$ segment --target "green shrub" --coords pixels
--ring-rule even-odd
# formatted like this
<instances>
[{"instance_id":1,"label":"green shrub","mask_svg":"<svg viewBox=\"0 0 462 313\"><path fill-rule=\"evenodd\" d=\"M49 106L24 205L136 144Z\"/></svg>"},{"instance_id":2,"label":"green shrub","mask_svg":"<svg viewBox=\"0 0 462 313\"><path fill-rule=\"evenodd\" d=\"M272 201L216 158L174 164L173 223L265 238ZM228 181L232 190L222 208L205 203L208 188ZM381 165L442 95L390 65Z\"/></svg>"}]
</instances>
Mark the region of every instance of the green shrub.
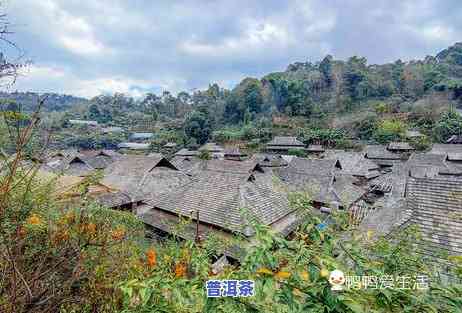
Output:
<instances>
[{"instance_id":1,"label":"green shrub","mask_svg":"<svg viewBox=\"0 0 462 313\"><path fill-rule=\"evenodd\" d=\"M382 144L388 143L392 141L399 141L404 135L406 131L407 127L403 121L396 119L386 119L379 122L378 126L373 135L373 139Z\"/></svg>"},{"instance_id":2,"label":"green shrub","mask_svg":"<svg viewBox=\"0 0 462 313\"><path fill-rule=\"evenodd\" d=\"M440 118L437 122L434 129L434 135L436 140L440 142L445 142L450 136L462 134L462 116L454 111L447 111L442 114Z\"/></svg>"},{"instance_id":3,"label":"green shrub","mask_svg":"<svg viewBox=\"0 0 462 313\"><path fill-rule=\"evenodd\" d=\"M418 138L411 139L410 143L416 150L420 151L424 151L429 149L432 145L432 143L429 137L427 136L423 136L421 137L416 137Z\"/></svg>"}]
</instances>

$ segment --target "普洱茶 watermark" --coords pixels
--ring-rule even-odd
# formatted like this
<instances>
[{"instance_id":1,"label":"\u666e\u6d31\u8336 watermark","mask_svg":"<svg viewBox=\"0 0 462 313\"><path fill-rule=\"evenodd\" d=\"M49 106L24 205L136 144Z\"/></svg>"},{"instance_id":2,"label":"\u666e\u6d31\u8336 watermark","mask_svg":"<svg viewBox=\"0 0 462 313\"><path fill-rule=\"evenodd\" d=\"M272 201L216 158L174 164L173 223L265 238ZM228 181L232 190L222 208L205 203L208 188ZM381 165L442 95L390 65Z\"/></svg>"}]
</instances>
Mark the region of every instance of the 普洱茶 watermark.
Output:
<instances>
[{"instance_id":1,"label":"\u666e\u6d31\u8336 watermark","mask_svg":"<svg viewBox=\"0 0 462 313\"><path fill-rule=\"evenodd\" d=\"M253 280L209 280L206 283L207 297L247 297L254 296L254 289L255 285Z\"/></svg>"}]
</instances>

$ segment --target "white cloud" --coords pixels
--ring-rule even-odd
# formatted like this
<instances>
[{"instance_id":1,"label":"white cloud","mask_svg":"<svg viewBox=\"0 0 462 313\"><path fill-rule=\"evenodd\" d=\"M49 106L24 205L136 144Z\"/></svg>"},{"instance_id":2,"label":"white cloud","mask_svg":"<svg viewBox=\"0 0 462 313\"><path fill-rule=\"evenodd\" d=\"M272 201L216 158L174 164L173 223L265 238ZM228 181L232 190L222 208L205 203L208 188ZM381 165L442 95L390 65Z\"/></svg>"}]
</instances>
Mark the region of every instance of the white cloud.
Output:
<instances>
[{"instance_id":1,"label":"white cloud","mask_svg":"<svg viewBox=\"0 0 462 313\"><path fill-rule=\"evenodd\" d=\"M27 22L33 25L40 25L40 27L31 27L28 30L38 36L46 36L48 40L54 40L55 43L73 54L82 55L102 55L111 50L107 47L97 38L95 30L88 20L81 16L76 16L68 12L59 5L64 4L59 1L53 0L43 0L39 1L33 0L23 0L22 7L27 7L33 14Z\"/></svg>"},{"instance_id":2,"label":"white cloud","mask_svg":"<svg viewBox=\"0 0 462 313\"><path fill-rule=\"evenodd\" d=\"M86 38L82 37L82 38L67 36L68 35L63 35L59 38L64 47L73 53L78 54L84 55L95 54L99 54L103 52L105 48L101 43L96 41L91 38Z\"/></svg>"},{"instance_id":3,"label":"white cloud","mask_svg":"<svg viewBox=\"0 0 462 313\"><path fill-rule=\"evenodd\" d=\"M120 76L90 78L92 79L80 78L68 69L51 66L46 66L32 65L21 72L16 84L13 87L19 90L26 90L31 89L38 92L53 92L69 94L89 98L101 94L106 94L123 93L138 98L143 96L147 91L160 90L179 91L186 87L186 81L169 78L171 79L153 80L143 80Z\"/></svg>"},{"instance_id":4,"label":"white cloud","mask_svg":"<svg viewBox=\"0 0 462 313\"><path fill-rule=\"evenodd\" d=\"M218 82L231 88L245 76L258 77L270 72L283 70L288 64L298 61L318 61L327 53L344 59L354 54L363 55L374 63L419 57L436 53L462 37L460 17L462 12L457 0L384 0L370 1L366 0L342 1L305 0L283 1L197 1L193 2L98 0L9 0L7 13L15 32L12 38L37 65L28 75L19 79L18 86L23 90L67 92L91 97L99 92L120 91L138 95L144 90L169 90L173 92L206 87L211 82Z\"/></svg>"},{"instance_id":5,"label":"white cloud","mask_svg":"<svg viewBox=\"0 0 462 313\"><path fill-rule=\"evenodd\" d=\"M260 22L251 20L247 22L243 32L240 37L234 37L226 38L220 42L216 43L212 43L202 42L194 38L185 42L180 45L180 49L184 52L188 54L213 57L234 56L245 54L252 54L256 50L260 51L271 48L283 48L288 46L291 41L290 36L284 26L268 22Z\"/></svg>"},{"instance_id":6,"label":"white cloud","mask_svg":"<svg viewBox=\"0 0 462 313\"><path fill-rule=\"evenodd\" d=\"M426 26L422 28L422 34L427 40L434 41L453 42L456 40L454 34L455 36L454 31L450 28L446 26L440 25L434 25L430 26Z\"/></svg>"}]
</instances>

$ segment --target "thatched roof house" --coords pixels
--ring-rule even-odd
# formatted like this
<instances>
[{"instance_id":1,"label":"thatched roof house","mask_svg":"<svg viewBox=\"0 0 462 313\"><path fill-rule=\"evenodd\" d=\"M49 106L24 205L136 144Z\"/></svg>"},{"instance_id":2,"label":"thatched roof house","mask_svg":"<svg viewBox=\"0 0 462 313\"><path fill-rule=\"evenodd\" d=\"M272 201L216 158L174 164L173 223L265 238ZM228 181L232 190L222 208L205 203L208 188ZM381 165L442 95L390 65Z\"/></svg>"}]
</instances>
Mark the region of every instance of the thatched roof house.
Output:
<instances>
[{"instance_id":1,"label":"thatched roof house","mask_svg":"<svg viewBox=\"0 0 462 313\"><path fill-rule=\"evenodd\" d=\"M382 167L391 167L395 165L404 163L407 157L407 153L401 153L397 151L392 151L381 145L369 145L364 148L364 154L365 158L370 160Z\"/></svg>"},{"instance_id":2,"label":"thatched roof house","mask_svg":"<svg viewBox=\"0 0 462 313\"><path fill-rule=\"evenodd\" d=\"M311 153L321 153L325 151L325 150L322 145L309 145L305 150L306 152Z\"/></svg>"},{"instance_id":3,"label":"thatched roof house","mask_svg":"<svg viewBox=\"0 0 462 313\"><path fill-rule=\"evenodd\" d=\"M202 161L199 168L200 172L206 171L210 173L210 171L223 173L246 174L251 173L255 171L263 172L263 170L259 163L252 159L243 161L213 159L211 160Z\"/></svg>"},{"instance_id":4,"label":"thatched roof house","mask_svg":"<svg viewBox=\"0 0 462 313\"><path fill-rule=\"evenodd\" d=\"M390 142L388 146L387 147L388 150L395 152L407 152L415 150L409 143L405 142Z\"/></svg>"},{"instance_id":5,"label":"thatched roof house","mask_svg":"<svg viewBox=\"0 0 462 313\"><path fill-rule=\"evenodd\" d=\"M448 153L447 157L446 158L447 161L454 162L462 162L462 152L458 153Z\"/></svg>"},{"instance_id":6,"label":"thatched roof house","mask_svg":"<svg viewBox=\"0 0 462 313\"><path fill-rule=\"evenodd\" d=\"M212 142L205 144L199 148L199 151L207 151L211 153L222 153L224 152L224 148L217 144Z\"/></svg>"},{"instance_id":7,"label":"thatched roof house","mask_svg":"<svg viewBox=\"0 0 462 313\"><path fill-rule=\"evenodd\" d=\"M109 208L125 209L124 208L130 209L132 201L128 195L114 189L100 182L94 182L90 186L84 177L65 175L61 175L39 170L36 176L41 182L46 184L48 183L52 184L53 188L51 196L62 203L67 204L79 203L82 199L83 192L85 196L90 198L103 205ZM85 184L85 191L81 188Z\"/></svg>"},{"instance_id":8,"label":"thatched roof house","mask_svg":"<svg viewBox=\"0 0 462 313\"><path fill-rule=\"evenodd\" d=\"M124 129L121 127L113 126L109 126L111 127L106 127L101 129L102 133L108 134L109 133L120 133L124 132Z\"/></svg>"},{"instance_id":9,"label":"thatched roof house","mask_svg":"<svg viewBox=\"0 0 462 313\"><path fill-rule=\"evenodd\" d=\"M188 177L179 171L175 166L162 156L125 156L125 157L111 164L105 169L102 181L104 184L127 194L137 201L151 198L159 193L166 192L182 183Z\"/></svg>"},{"instance_id":10,"label":"thatched roof house","mask_svg":"<svg viewBox=\"0 0 462 313\"><path fill-rule=\"evenodd\" d=\"M148 143L143 143L127 142L123 142L125 143L121 143L116 146L120 149L139 150L147 150L150 148L150 144Z\"/></svg>"},{"instance_id":11,"label":"thatched roof house","mask_svg":"<svg viewBox=\"0 0 462 313\"><path fill-rule=\"evenodd\" d=\"M43 170L55 173L68 175L75 176L87 176L93 173L95 170L86 160L85 156L79 153L62 158L54 158L43 164L41 167Z\"/></svg>"},{"instance_id":12,"label":"thatched roof house","mask_svg":"<svg viewBox=\"0 0 462 313\"><path fill-rule=\"evenodd\" d=\"M204 170L189 183L168 193L164 194L149 202L153 208L140 215L142 220L153 228L162 230L168 233L179 223L178 216L195 219L199 218L200 226L200 235L204 236L210 231L217 233L239 233L250 239L256 232L249 221L253 219L263 224L271 227L286 234L291 231L298 220L291 215L294 211L288 204L287 195L271 188L266 184L261 184L252 173L237 173L212 171ZM181 236L190 237L194 235L190 232Z\"/></svg>"},{"instance_id":13,"label":"thatched roof house","mask_svg":"<svg viewBox=\"0 0 462 313\"><path fill-rule=\"evenodd\" d=\"M174 154L176 155L174 156L187 157L192 157L200 155L198 154L200 153L196 150L188 150L187 148L183 148Z\"/></svg>"},{"instance_id":14,"label":"thatched roof house","mask_svg":"<svg viewBox=\"0 0 462 313\"><path fill-rule=\"evenodd\" d=\"M279 153L286 153L290 150L294 149L298 150L306 148L305 147L304 143L300 141L295 137L287 136L275 136L266 146L266 151L270 152Z\"/></svg>"},{"instance_id":15,"label":"thatched roof house","mask_svg":"<svg viewBox=\"0 0 462 313\"><path fill-rule=\"evenodd\" d=\"M326 206L330 206L347 208L363 194L366 190L359 186L358 180L351 175L335 173L343 168L339 160L320 159L309 159L294 157L288 166L274 169L275 174L286 187L288 191L298 191L307 192L317 207Z\"/></svg>"},{"instance_id":16,"label":"thatched roof house","mask_svg":"<svg viewBox=\"0 0 462 313\"><path fill-rule=\"evenodd\" d=\"M61 151L48 155L50 156L43 163L42 168L47 171L74 176L86 176L91 174L96 170L106 168L108 165L122 157L122 155L112 150L86 150L88 151L72 152Z\"/></svg>"},{"instance_id":17,"label":"thatched roof house","mask_svg":"<svg viewBox=\"0 0 462 313\"><path fill-rule=\"evenodd\" d=\"M237 161L246 159L248 157L247 153L242 152L239 148L235 147L236 148L226 148L224 151L224 158L230 160L237 160Z\"/></svg>"},{"instance_id":18,"label":"thatched roof house","mask_svg":"<svg viewBox=\"0 0 462 313\"><path fill-rule=\"evenodd\" d=\"M392 152L385 147L386 146L378 145L367 145L364 150L365 154L365 158L373 160L401 160L401 155L397 153Z\"/></svg>"},{"instance_id":19,"label":"thatched roof house","mask_svg":"<svg viewBox=\"0 0 462 313\"><path fill-rule=\"evenodd\" d=\"M150 132L135 132L130 135L130 140L135 141L139 141L148 140L152 138L154 134Z\"/></svg>"},{"instance_id":20,"label":"thatched roof house","mask_svg":"<svg viewBox=\"0 0 462 313\"><path fill-rule=\"evenodd\" d=\"M95 169L104 169L110 164L122 158L124 156L116 151L110 150L90 150L88 151L80 151L79 153L83 155L83 158L85 162Z\"/></svg>"},{"instance_id":21,"label":"thatched roof house","mask_svg":"<svg viewBox=\"0 0 462 313\"><path fill-rule=\"evenodd\" d=\"M420 132L416 130L407 130L405 134L405 137L409 139L415 139L419 138L424 137L424 136L425 135Z\"/></svg>"},{"instance_id":22,"label":"thatched roof house","mask_svg":"<svg viewBox=\"0 0 462 313\"><path fill-rule=\"evenodd\" d=\"M456 144L433 144L432 148L430 152L430 153L435 154L441 154L446 155L449 153L462 153L462 145Z\"/></svg>"},{"instance_id":23,"label":"thatched roof house","mask_svg":"<svg viewBox=\"0 0 462 313\"><path fill-rule=\"evenodd\" d=\"M279 155L267 154L256 154L251 157L262 167L270 167L268 168L282 167L287 166L289 163L283 157Z\"/></svg>"},{"instance_id":24,"label":"thatched roof house","mask_svg":"<svg viewBox=\"0 0 462 313\"><path fill-rule=\"evenodd\" d=\"M176 168L183 172L188 174L188 175L192 174L197 171L199 166L202 162L202 160L196 157L192 156L174 156L170 161Z\"/></svg>"},{"instance_id":25,"label":"thatched roof house","mask_svg":"<svg viewBox=\"0 0 462 313\"><path fill-rule=\"evenodd\" d=\"M98 126L98 122L97 121L89 120L71 119L70 118L69 123L72 125L83 125L94 126Z\"/></svg>"},{"instance_id":26,"label":"thatched roof house","mask_svg":"<svg viewBox=\"0 0 462 313\"><path fill-rule=\"evenodd\" d=\"M364 153L358 152L351 152L340 151L336 152L331 152L326 155L325 159L338 160L342 166L341 173L349 174L354 176L363 178L367 180L377 177L381 174L379 171L380 167L369 159L365 158Z\"/></svg>"}]
</instances>

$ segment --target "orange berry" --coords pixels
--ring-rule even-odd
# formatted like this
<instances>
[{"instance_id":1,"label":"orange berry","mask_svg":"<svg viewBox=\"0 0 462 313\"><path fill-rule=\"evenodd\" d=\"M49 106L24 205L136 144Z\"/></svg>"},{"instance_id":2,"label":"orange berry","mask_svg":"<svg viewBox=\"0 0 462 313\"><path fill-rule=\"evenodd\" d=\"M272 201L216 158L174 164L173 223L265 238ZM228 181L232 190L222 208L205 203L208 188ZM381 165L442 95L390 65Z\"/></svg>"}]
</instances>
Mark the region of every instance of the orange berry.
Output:
<instances>
[{"instance_id":1,"label":"orange berry","mask_svg":"<svg viewBox=\"0 0 462 313\"><path fill-rule=\"evenodd\" d=\"M151 248L146 252L147 262L150 267L154 267L156 265L157 259L156 253L154 249Z\"/></svg>"},{"instance_id":2,"label":"orange berry","mask_svg":"<svg viewBox=\"0 0 462 313\"><path fill-rule=\"evenodd\" d=\"M300 277L304 280L309 280L309 273L307 271L303 271L300 273Z\"/></svg>"},{"instance_id":3,"label":"orange berry","mask_svg":"<svg viewBox=\"0 0 462 313\"><path fill-rule=\"evenodd\" d=\"M175 273L175 277L180 278L185 276L186 275L186 271L187 269L186 264L185 264L181 262L175 265L175 270L174 268Z\"/></svg>"},{"instance_id":4,"label":"orange berry","mask_svg":"<svg viewBox=\"0 0 462 313\"><path fill-rule=\"evenodd\" d=\"M93 223L89 223L86 227L86 229L88 233L88 234L92 235L96 233L96 225Z\"/></svg>"},{"instance_id":5,"label":"orange berry","mask_svg":"<svg viewBox=\"0 0 462 313\"><path fill-rule=\"evenodd\" d=\"M38 215L34 214L33 214L27 219L27 223L31 225L38 225L42 224L42 221Z\"/></svg>"},{"instance_id":6,"label":"orange berry","mask_svg":"<svg viewBox=\"0 0 462 313\"><path fill-rule=\"evenodd\" d=\"M121 228L111 231L111 235L112 239L117 241L123 239L123 238L125 235L125 230Z\"/></svg>"}]
</instances>

